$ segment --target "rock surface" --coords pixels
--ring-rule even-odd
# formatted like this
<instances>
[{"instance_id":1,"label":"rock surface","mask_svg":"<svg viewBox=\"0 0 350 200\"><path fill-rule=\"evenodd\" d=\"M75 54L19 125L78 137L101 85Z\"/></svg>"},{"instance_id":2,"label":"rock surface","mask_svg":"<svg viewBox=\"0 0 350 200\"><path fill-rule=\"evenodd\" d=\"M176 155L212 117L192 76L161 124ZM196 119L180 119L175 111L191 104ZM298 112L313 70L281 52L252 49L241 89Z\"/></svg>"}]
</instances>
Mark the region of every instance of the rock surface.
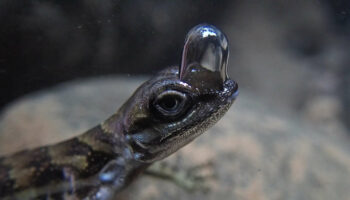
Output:
<instances>
[{"instance_id":1,"label":"rock surface","mask_svg":"<svg viewBox=\"0 0 350 200\"><path fill-rule=\"evenodd\" d=\"M290 199L327 200L331 199L346 200L350 198L350 153L349 138L341 129L331 132L323 126L313 127L288 110L278 110L272 105L267 105L261 102L258 97L242 90L239 98L223 119L203 135L175 154L165 160L174 163L181 161L184 168L204 163L210 160L214 161L214 170L215 178L209 182L211 190L207 193L199 192L189 193L169 182L145 176L141 177L121 194L120 199L222 199L261 200ZM56 142L80 133L97 124L112 114L144 79L140 78L105 77L94 79L77 81L65 84L47 91L43 91L23 98L12 104L2 113L0 123L0 155L23 149Z\"/></svg>"}]
</instances>

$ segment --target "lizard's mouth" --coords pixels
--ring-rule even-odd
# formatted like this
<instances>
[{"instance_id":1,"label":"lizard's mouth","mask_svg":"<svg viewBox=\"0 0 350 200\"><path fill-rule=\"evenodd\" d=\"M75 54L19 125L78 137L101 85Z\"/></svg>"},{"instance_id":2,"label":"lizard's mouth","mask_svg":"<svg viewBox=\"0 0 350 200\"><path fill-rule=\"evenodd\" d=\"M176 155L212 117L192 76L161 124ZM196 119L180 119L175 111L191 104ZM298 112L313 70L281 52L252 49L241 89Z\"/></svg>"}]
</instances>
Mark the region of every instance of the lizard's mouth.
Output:
<instances>
[{"instance_id":1,"label":"lizard's mouth","mask_svg":"<svg viewBox=\"0 0 350 200\"><path fill-rule=\"evenodd\" d=\"M227 101L230 102L235 100L239 94L238 84L234 81L230 79L229 79L225 81L224 85L224 89L223 93L224 95L224 99L225 97Z\"/></svg>"},{"instance_id":2,"label":"lizard's mouth","mask_svg":"<svg viewBox=\"0 0 350 200\"><path fill-rule=\"evenodd\" d=\"M239 94L238 85L236 82L235 85L234 91L231 95L231 96L228 97L228 100L232 100L231 101L236 99L237 98Z\"/></svg>"}]
</instances>

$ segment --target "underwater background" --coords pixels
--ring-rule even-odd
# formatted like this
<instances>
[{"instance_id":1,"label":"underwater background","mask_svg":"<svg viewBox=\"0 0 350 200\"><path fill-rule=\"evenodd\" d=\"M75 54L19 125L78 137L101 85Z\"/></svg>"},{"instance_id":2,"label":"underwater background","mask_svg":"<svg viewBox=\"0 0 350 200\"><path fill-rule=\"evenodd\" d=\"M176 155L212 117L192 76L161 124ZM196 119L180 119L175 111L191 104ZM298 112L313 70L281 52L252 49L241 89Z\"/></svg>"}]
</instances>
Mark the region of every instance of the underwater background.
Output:
<instances>
[{"instance_id":1,"label":"underwater background","mask_svg":"<svg viewBox=\"0 0 350 200\"><path fill-rule=\"evenodd\" d=\"M210 23L221 29L228 37L230 44L230 55L228 69L230 77L239 83L240 95L227 116L211 130L179 153L195 164L214 160L218 181L212 183L209 194L184 192L181 188L145 177L125 192L125 199L267 199L348 199L350 184L350 23L350 5L348 1L313 0L309 1L267 0L201 1L197 0L161 1L157 0L147 1L136 0L126 1L107 0L47 1L24 1L2 0L0 4L0 81L1 88L0 103L0 155L34 145L43 132L50 132L48 139L42 139L39 144L62 139L87 129L105 118L124 101L141 81L167 66L180 64L185 35L194 26L201 23ZM178 162L177 156L170 158L169 162Z\"/></svg>"}]
</instances>

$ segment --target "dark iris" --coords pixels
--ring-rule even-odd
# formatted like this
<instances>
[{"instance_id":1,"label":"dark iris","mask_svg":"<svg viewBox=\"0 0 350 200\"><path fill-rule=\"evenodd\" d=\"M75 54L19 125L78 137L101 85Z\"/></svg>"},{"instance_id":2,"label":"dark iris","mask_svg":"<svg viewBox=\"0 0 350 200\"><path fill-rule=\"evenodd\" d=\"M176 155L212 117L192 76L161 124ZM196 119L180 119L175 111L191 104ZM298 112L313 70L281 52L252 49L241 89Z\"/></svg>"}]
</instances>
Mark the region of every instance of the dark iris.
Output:
<instances>
[{"instance_id":1,"label":"dark iris","mask_svg":"<svg viewBox=\"0 0 350 200\"><path fill-rule=\"evenodd\" d=\"M163 117L171 117L169 118L177 117L184 113L188 107L190 102L189 103L189 98L187 94L174 90L168 90L163 92L158 95L153 103L153 107L155 108L157 113L161 115Z\"/></svg>"},{"instance_id":2,"label":"dark iris","mask_svg":"<svg viewBox=\"0 0 350 200\"><path fill-rule=\"evenodd\" d=\"M168 96L163 97L160 101L160 106L165 110L172 111L176 110L177 106L178 108L179 102L180 101L182 100L175 96L168 95Z\"/></svg>"}]
</instances>

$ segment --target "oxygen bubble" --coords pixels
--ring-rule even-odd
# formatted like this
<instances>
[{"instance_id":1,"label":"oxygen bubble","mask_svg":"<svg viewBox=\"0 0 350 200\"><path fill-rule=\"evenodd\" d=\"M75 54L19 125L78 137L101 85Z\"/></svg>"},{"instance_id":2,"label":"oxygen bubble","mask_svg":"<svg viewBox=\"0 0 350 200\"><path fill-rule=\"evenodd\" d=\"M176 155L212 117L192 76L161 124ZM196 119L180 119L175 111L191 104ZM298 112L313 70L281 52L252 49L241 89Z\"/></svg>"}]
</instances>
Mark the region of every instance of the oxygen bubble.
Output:
<instances>
[{"instance_id":1,"label":"oxygen bubble","mask_svg":"<svg viewBox=\"0 0 350 200\"><path fill-rule=\"evenodd\" d=\"M180 76L180 80L193 84L197 84L193 82L194 80L202 82L199 86L197 82L198 87L209 87L218 86L222 86L222 83L228 78L227 73L227 65L229 54L228 40L224 34L220 30L213 26L208 24L200 24L191 29L187 35L185 41L182 57L181 65L179 71ZM199 79L205 79L203 80L197 80ZM210 82L209 86L207 82Z\"/></svg>"}]
</instances>

